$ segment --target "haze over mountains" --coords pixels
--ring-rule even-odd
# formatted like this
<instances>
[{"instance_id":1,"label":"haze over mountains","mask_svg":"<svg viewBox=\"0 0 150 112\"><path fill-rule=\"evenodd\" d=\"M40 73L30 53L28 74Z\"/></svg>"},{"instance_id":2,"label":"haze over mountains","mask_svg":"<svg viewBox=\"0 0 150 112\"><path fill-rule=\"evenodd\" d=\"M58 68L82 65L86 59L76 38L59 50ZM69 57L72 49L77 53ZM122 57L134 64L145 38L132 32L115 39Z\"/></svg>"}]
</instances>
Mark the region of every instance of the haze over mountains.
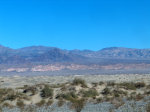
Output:
<instances>
[{"instance_id":1,"label":"haze over mountains","mask_svg":"<svg viewBox=\"0 0 150 112\"><path fill-rule=\"evenodd\" d=\"M115 47L105 48L98 51L84 50L65 50L53 47L38 46L34 46L26 47L18 49L12 49L1 45L0 48L0 71L10 72L14 71L18 72L33 71L40 71L38 72L45 71L57 71L65 69L74 70L96 70L131 70L129 69L142 70L149 69L150 67L150 49L135 49L119 47Z\"/></svg>"}]
</instances>

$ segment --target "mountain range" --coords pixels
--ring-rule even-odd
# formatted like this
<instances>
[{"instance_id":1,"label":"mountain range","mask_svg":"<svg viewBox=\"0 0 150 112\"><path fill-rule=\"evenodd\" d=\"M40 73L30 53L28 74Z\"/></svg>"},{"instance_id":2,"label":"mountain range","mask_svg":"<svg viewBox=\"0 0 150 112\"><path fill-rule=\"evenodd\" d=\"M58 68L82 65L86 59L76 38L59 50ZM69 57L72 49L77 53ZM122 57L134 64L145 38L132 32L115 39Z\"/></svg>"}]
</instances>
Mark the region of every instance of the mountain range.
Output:
<instances>
[{"instance_id":1,"label":"mountain range","mask_svg":"<svg viewBox=\"0 0 150 112\"><path fill-rule=\"evenodd\" d=\"M86 70L93 69L91 70L98 69L105 70L136 69L142 69L140 70L149 69L150 67L150 49L135 49L131 48L115 47L111 47L102 49L97 51L87 50L66 50L54 47L37 46L23 47L25 48L15 49L10 48L0 45L0 71L12 72L13 71L21 72L30 71L56 71L66 69L75 70L88 69Z\"/></svg>"}]
</instances>

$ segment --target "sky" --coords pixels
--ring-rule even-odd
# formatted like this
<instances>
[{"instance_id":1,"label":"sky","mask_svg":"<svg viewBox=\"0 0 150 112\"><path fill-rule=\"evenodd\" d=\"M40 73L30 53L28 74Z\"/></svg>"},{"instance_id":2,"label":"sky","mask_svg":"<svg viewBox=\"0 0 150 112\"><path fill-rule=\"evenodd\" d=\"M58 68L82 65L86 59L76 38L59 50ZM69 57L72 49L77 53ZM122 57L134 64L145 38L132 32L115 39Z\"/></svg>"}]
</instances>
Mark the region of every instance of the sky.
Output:
<instances>
[{"instance_id":1,"label":"sky","mask_svg":"<svg viewBox=\"0 0 150 112\"><path fill-rule=\"evenodd\" d=\"M8 47L15 48L15 49L27 46L39 45L56 47L64 49L82 49L98 50L107 47L117 47L140 48L150 48L150 0L0 0L0 44Z\"/></svg>"}]
</instances>

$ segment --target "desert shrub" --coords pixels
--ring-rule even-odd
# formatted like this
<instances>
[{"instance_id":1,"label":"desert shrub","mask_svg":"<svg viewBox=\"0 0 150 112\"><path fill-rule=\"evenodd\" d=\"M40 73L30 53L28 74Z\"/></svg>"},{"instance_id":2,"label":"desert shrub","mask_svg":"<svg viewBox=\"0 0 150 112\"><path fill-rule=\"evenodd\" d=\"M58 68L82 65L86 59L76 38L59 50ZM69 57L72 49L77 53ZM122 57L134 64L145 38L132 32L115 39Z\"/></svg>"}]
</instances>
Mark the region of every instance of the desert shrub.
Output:
<instances>
[{"instance_id":1,"label":"desert shrub","mask_svg":"<svg viewBox=\"0 0 150 112\"><path fill-rule=\"evenodd\" d=\"M127 100L135 100L136 98L136 92L133 92L129 94L131 95L127 97Z\"/></svg>"},{"instance_id":2,"label":"desert shrub","mask_svg":"<svg viewBox=\"0 0 150 112\"><path fill-rule=\"evenodd\" d=\"M112 104L114 105L115 109L117 109L123 105L125 104L125 103L122 98L116 98L112 100L111 103Z\"/></svg>"},{"instance_id":3,"label":"desert shrub","mask_svg":"<svg viewBox=\"0 0 150 112\"><path fill-rule=\"evenodd\" d=\"M81 111L83 108L85 104L85 99L76 99L72 101L71 109L72 108L76 110L76 112L81 112Z\"/></svg>"},{"instance_id":4,"label":"desert shrub","mask_svg":"<svg viewBox=\"0 0 150 112\"><path fill-rule=\"evenodd\" d=\"M21 112L36 112L36 108L32 105L28 105L28 107L27 108L23 108L25 109Z\"/></svg>"},{"instance_id":5,"label":"desert shrub","mask_svg":"<svg viewBox=\"0 0 150 112\"><path fill-rule=\"evenodd\" d=\"M97 87L99 84L95 82L92 83L93 87Z\"/></svg>"},{"instance_id":6,"label":"desert shrub","mask_svg":"<svg viewBox=\"0 0 150 112\"><path fill-rule=\"evenodd\" d=\"M64 105L65 103L66 102L62 99L59 99L57 103L58 107L60 107Z\"/></svg>"},{"instance_id":7,"label":"desert shrub","mask_svg":"<svg viewBox=\"0 0 150 112\"><path fill-rule=\"evenodd\" d=\"M9 100L12 101L16 99L17 97L15 93L11 93L13 94L8 94L5 98L5 100Z\"/></svg>"},{"instance_id":8,"label":"desert shrub","mask_svg":"<svg viewBox=\"0 0 150 112\"><path fill-rule=\"evenodd\" d=\"M67 90L74 92L76 91L76 88L74 87L69 87L69 89Z\"/></svg>"},{"instance_id":9,"label":"desert shrub","mask_svg":"<svg viewBox=\"0 0 150 112\"><path fill-rule=\"evenodd\" d=\"M150 95L150 91L145 91L144 94L146 95Z\"/></svg>"},{"instance_id":10,"label":"desert shrub","mask_svg":"<svg viewBox=\"0 0 150 112\"><path fill-rule=\"evenodd\" d=\"M16 104L18 107L23 108L25 105L23 101L19 100L18 100Z\"/></svg>"},{"instance_id":11,"label":"desert shrub","mask_svg":"<svg viewBox=\"0 0 150 112\"><path fill-rule=\"evenodd\" d=\"M146 86L147 85L143 82L139 82L135 83L135 85L136 88L141 88Z\"/></svg>"},{"instance_id":12,"label":"desert shrub","mask_svg":"<svg viewBox=\"0 0 150 112\"><path fill-rule=\"evenodd\" d=\"M45 100L42 100L39 102L35 104L40 107L44 105L45 105L46 101L45 103Z\"/></svg>"},{"instance_id":13,"label":"desert shrub","mask_svg":"<svg viewBox=\"0 0 150 112\"><path fill-rule=\"evenodd\" d=\"M13 89L7 88L2 89L1 87L0 92L0 103L6 101L4 100L8 100L13 101L17 99L27 99L28 97L26 95L19 92L14 91Z\"/></svg>"},{"instance_id":14,"label":"desert shrub","mask_svg":"<svg viewBox=\"0 0 150 112\"><path fill-rule=\"evenodd\" d=\"M77 78L75 79L74 79L72 84L75 85L81 85L83 87L87 87L87 86L84 80Z\"/></svg>"},{"instance_id":15,"label":"desert shrub","mask_svg":"<svg viewBox=\"0 0 150 112\"><path fill-rule=\"evenodd\" d=\"M109 81L108 83L107 81L107 86L115 86L115 82Z\"/></svg>"},{"instance_id":16,"label":"desert shrub","mask_svg":"<svg viewBox=\"0 0 150 112\"><path fill-rule=\"evenodd\" d=\"M116 91L112 94L114 94L114 97L120 97L120 94Z\"/></svg>"},{"instance_id":17,"label":"desert shrub","mask_svg":"<svg viewBox=\"0 0 150 112\"><path fill-rule=\"evenodd\" d=\"M98 96L98 93L96 89L91 89L87 91L83 91L82 93L84 97L93 97Z\"/></svg>"},{"instance_id":18,"label":"desert shrub","mask_svg":"<svg viewBox=\"0 0 150 112\"><path fill-rule=\"evenodd\" d=\"M114 98L106 96L102 99L104 99L104 101L109 102L113 100Z\"/></svg>"},{"instance_id":19,"label":"desert shrub","mask_svg":"<svg viewBox=\"0 0 150 112\"><path fill-rule=\"evenodd\" d=\"M55 97L58 99L64 99L69 101L73 101L71 100L78 98L76 94L74 92L71 92L63 94L59 94Z\"/></svg>"},{"instance_id":20,"label":"desert shrub","mask_svg":"<svg viewBox=\"0 0 150 112\"><path fill-rule=\"evenodd\" d=\"M67 87L65 85L61 87L61 91L66 91L67 89Z\"/></svg>"},{"instance_id":21,"label":"desert shrub","mask_svg":"<svg viewBox=\"0 0 150 112\"><path fill-rule=\"evenodd\" d=\"M3 103L2 107L7 107L11 108L14 107L10 104L6 102L4 103ZM0 110L0 112L1 112L1 111Z\"/></svg>"},{"instance_id":22,"label":"desert shrub","mask_svg":"<svg viewBox=\"0 0 150 112\"><path fill-rule=\"evenodd\" d=\"M148 85L147 84L146 89L150 89L150 85Z\"/></svg>"},{"instance_id":23,"label":"desert shrub","mask_svg":"<svg viewBox=\"0 0 150 112\"><path fill-rule=\"evenodd\" d=\"M147 85L143 82L131 83L133 82L126 82L118 84L120 87L124 87L124 89L131 90L135 90L146 86Z\"/></svg>"},{"instance_id":24,"label":"desert shrub","mask_svg":"<svg viewBox=\"0 0 150 112\"><path fill-rule=\"evenodd\" d=\"M135 98L136 101L142 100L144 97L143 95L139 94L137 94Z\"/></svg>"},{"instance_id":25,"label":"desert shrub","mask_svg":"<svg viewBox=\"0 0 150 112\"><path fill-rule=\"evenodd\" d=\"M105 83L101 81L100 80L99 85L103 85Z\"/></svg>"},{"instance_id":26,"label":"desert shrub","mask_svg":"<svg viewBox=\"0 0 150 112\"><path fill-rule=\"evenodd\" d=\"M150 112L150 104L149 102L146 106L146 111L149 112Z\"/></svg>"},{"instance_id":27,"label":"desert shrub","mask_svg":"<svg viewBox=\"0 0 150 112\"><path fill-rule=\"evenodd\" d=\"M9 89L5 88L1 88L0 91L0 102L4 101L5 100L9 100L10 99L11 100L12 99L13 101L15 92L13 89L7 88Z\"/></svg>"},{"instance_id":28,"label":"desert shrub","mask_svg":"<svg viewBox=\"0 0 150 112\"><path fill-rule=\"evenodd\" d=\"M111 94L111 93L110 89L106 87L101 93L104 95L106 95Z\"/></svg>"},{"instance_id":29,"label":"desert shrub","mask_svg":"<svg viewBox=\"0 0 150 112\"><path fill-rule=\"evenodd\" d=\"M53 89L51 89L48 85L44 85L46 86L42 89L41 93L41 97L48 98L48 97L52 98L53 96Z\"/></svg>"},{"instance_id":30,"label":"desert shrub","mask_svg":"<svg viewBox=\"0 0 150 112\"><path fill-rule=\"evenodd\" d=\"M114 96L115 97L120 97L120 95L126 96L127 94L127 92L120 90L113 90L112 93Z\"/></svg>"},{"instance_id":31,"label":"desert shrub","mask_svg":"<svg viewBox=\"0 0 150 112\"><path fill-rule=\"evenodd\" d=\"M101 98L97 98L96 101L96 103L101 103L103 99Z\"/></svg>"},{"instance_id":32,"label":"desert shrub","mask_svg":"<svg viewBox=\"0 0 150 112\"><path fill-rule=\"evenodd\" d=\"M61 83L63 84L51 84L50 87L53 88L60 88L65 86L65 83Z\"/></svg>"},{"instance_id":33,"label":"desert shrub","mask_svg":"<svg viewBox=\"0 0 150 112\"><path fill-rule=\"evenodd\" d=\"M131 90L136 90L136 87L134 83L130 82L125 82L117 84L119 87L123 87L124 89Z\"/></svg>"},{"instance_id":34,"label":"desert shrub","mask_svg":"<svg viewBox=\"0 0 150 112\"><path fill-rule=\"evenodd\" d=\"M49 101L45 104L48 106L52 105L54 101L52 100L47 100Z\"/></svg>"},{"instance_id":35,"label":"desert shrub","mask_svg":"<svg viewBox=\"0 0 150 112\"><path fill-rule=\"evenodd\" d=\"M37 93L37 88L34 86L28 87L30 86L25 85L24 88L23 93L26 93L31 92L33 96L34 95Z\"/></svg>"}]
</instances>

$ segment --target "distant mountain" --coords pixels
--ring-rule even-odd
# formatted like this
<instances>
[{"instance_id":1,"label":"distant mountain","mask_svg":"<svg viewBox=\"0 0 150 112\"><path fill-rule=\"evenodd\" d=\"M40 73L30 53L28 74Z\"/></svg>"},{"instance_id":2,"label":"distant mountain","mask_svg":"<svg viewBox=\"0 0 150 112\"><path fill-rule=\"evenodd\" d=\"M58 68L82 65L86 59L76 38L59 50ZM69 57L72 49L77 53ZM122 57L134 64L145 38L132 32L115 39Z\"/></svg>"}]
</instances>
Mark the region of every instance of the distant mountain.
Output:
<instances>
[{"instance_id":1,"label":"distant mountain","mask_svg":"<svg viewBox=\"0 0 150 112\"><path fill-rule=\"evenodd\" d=\"M83 56L89 57L102 58L109 58L124 59L150 59L150 49L134 49L130 48L116 47L108 47L110 48L105 48L101 50L97 51L83 50L84 51L77 50L79 51L73 51L75 50L71 51L71 52L75 54L79 54Z\"/></svg>"},{"instance_id":2,"label":"distant mountain","mask_svg":"<svg viewBox=\"0 0 150 112\"><path fill-rule=\"evenodd\" d=\"M11 63L16 64L33 63L47 63L64 62L76 62L74 61L85 59L85 57L76 54L72 54L68 52L67 52L64 50L62 50L58 48L52 47L36 46L27 47L19 49L12 49L2 46L0 46L0 64L6 64Z\"/></svg>"},{"instance_id":3,"label":"distant mountain","mask_svg":"<svg viewBox=\"0 0 150 112\"><path fill-rule=\"evenodd\" d=\"M12 67L18 67L22 68L25 67L29 69L29 68L33 68L34 70L38 69L39 71L41 70L42 72L42 67L40 68L41 69L37 68L34 69L34 67L43 66L44 70L51 70L72 69L76 70L81 69L124 69L126 68L131 69L135 68L148 69L150 65L150 49L136 49L119 47L115 47L105 48L98 51L86 50L68 50L60 49L55 47L35 46L26 47L18 49L13 49L0 45L0 70L2 70L5 68L11 68L9 71L13 70ZM122 66L121 68L119 67Z\"/></svg>"}]
</instances>

